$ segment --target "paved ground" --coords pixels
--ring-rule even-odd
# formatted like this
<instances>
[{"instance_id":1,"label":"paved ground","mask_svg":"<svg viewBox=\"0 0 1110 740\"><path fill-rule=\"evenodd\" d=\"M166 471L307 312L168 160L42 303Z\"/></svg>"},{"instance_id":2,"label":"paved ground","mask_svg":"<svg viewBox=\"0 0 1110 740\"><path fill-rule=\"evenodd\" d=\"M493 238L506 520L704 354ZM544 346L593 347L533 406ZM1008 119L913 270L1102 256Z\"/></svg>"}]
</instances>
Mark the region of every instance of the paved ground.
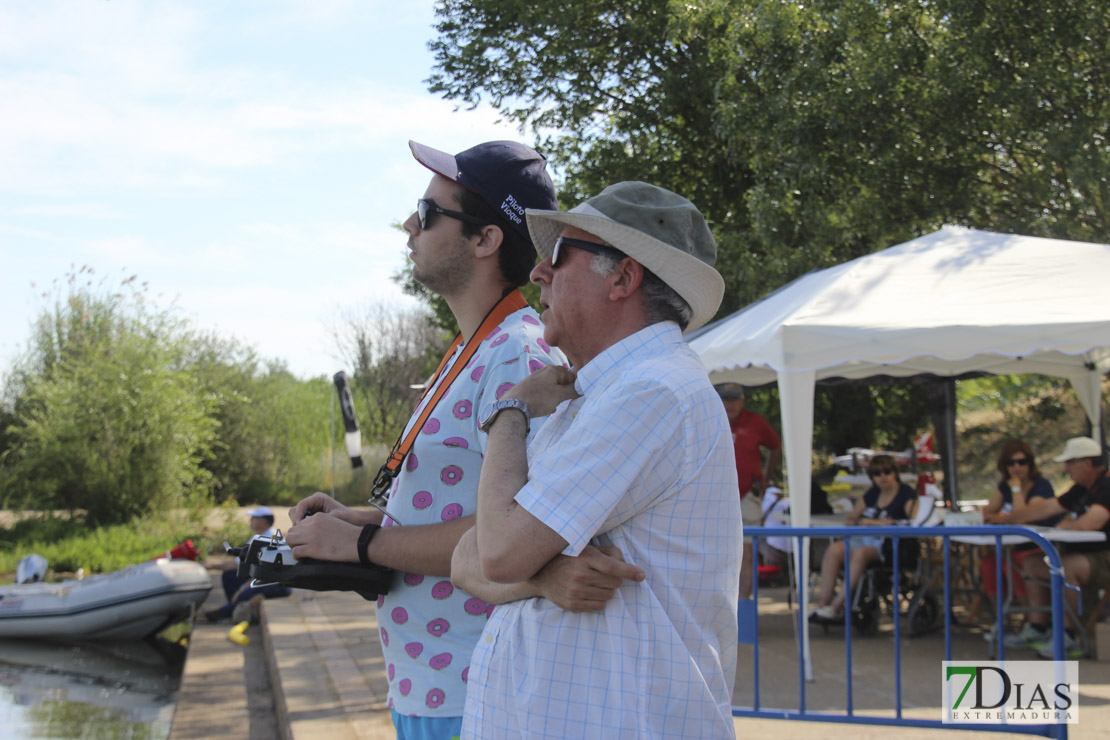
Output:
<instances>
[{"instance_id":1,"label":"paved ground","mask_svg":"<svg viewBox=\"0 0 1110 740\"><path fill-rule=\"evenodd\" d=\"M264 602L261 623L249 628L250 645L244 648L227 640L228 625L199 624L195 631L171 736L175 740L194 738L290 738L294 740L376 740L394 737L386 705L385 667L378 645L373 607L354 593L296 591L292 597ZM798 685L793 630L782 601L767 596L761 611L760 674L762 707L797 708ZM857 713L893 714L893 639L887 630L874 638L853 640L854 707ZM904 641L902 675L904 716L930 718L939 716L940 661L944 650L943 636L935 634ZM884 726L736 719L738 738L768 735L791 738L877 738L956 737L951 731L889 728ZM845 642L841 630L812 631L815 681L806 685L808 709L842 711L845 705ZM1110 737L1110 663L1081 661L1081 725L1070 728L1072 738ZM734 705L752 705L752 647L741 645ZM953 639L953 658L982 659L987 647L978 634L959 629ZM996 733L961 733L959 737L999 738Z\"/></svg>"},{"instance_id":2,"label":"paved ground","mask_svg":"<svg viewBox=\"0 0 1110 740\"><path fill-rule=\"evenodd\" d=\"M248 628L249 646L241 647L228 640L229 625L199 624L194 632L171 734L173 740L283 737L292 740L375 740L394 737L385 701L387 689L373 606L354 593L295 591L292 597L263 602L260 623ZM763 708L798 708L799 685L793 625L782 589L760 589L760 698ZM855 712L894 715L894 642L888 618L878 637L852 639ZM942 633L903 640L901 677L904 717L939 718L940 664L945 650ZM736 719L737 737L834 738L1001 737L996 733L955 733L945 730L900 729L871 725ZM827 634L815 626L811 639L815 681L805 685L809 710L843 711L846 701L846 662L843 629L833 628ZM1080 662L1080 724L1070 729L1071 738L1110 737L1110 663L1087 660ZM734 705L753 705L753 647L741 644ZM953 637L953 659L986 659L988 648L977 631L959 627ZM211 601L218 604L223 595L217 583Z\"/></svg>"}]
</instances>

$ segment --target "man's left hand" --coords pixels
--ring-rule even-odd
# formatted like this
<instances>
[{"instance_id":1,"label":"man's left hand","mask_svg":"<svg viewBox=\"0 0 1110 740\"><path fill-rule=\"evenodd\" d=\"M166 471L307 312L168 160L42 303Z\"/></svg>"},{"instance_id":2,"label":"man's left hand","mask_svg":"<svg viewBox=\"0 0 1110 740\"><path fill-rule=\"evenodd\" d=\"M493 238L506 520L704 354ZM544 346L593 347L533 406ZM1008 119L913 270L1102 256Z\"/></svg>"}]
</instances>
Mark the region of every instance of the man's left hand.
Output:
<instances>
[{"instance_id":1,"label":"man's left hand","mask_svg":"<svg viewBox=\"0 0 1110 740\"><path fill-rule=\"evenodd\" d=\"M637 566L625 563L618 548L587 546L579 557L558 555L544 566L531 580L543 596L565 610L573 612L602 611L624 580L641 581L646 577L644 571Z\"/></svg>"},{"instance_id":2,"label":"man's left hand","mask_svg":"<svg viewBox=\"0 0 1110 740\"><path fill-rule=\"evenodd\" d=\"M529 415L533 418L549 416L560 403L579 397L574 385L576 374L562 366L552 365L543 368L523 380L507 391L502 399L514 398L524 401L529 409Z\"/></svg>"},{"instance_id":3,"label":"man's left hand","mask_svg":"<svg viewBox=\"0 0 1110 740\"><path fill-rule=\"evenodd\" d=\"M292 547L293 556L298 559L307 558L337 562L358 562L357 543L361 528L325 513L318 513L313 516L307 517L285 532L286 543Z\"/></svg>"}]
</instances>

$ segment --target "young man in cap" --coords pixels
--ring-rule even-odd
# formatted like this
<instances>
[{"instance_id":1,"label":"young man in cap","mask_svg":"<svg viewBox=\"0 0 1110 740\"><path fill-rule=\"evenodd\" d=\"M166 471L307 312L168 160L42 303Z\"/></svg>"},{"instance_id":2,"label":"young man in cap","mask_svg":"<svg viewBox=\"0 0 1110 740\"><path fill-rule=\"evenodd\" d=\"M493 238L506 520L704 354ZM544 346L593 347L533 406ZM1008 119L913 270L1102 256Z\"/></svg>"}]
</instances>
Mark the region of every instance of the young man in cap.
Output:
<instances>
[{"instance_id":1,"label":"young man in cap","mask_svg":"<svg viewBox=\"0 0 1110 740\"><path fill-rule=\"evenodd\" d=\"M204 612L205 619L210 622L232 620L244 616L248 618L253 616L246 606L254 599L283 597L291 594L291 588L277 584L270 584L257 587L249 586L251 579L237 576L237 562L233 560L226 564L221 575L222 587L228 602L218 608ZM262 535L269 536L275 534L273 510L267 506L261 505L248 512L250 529L253 535Z\"/></svg>"},{"instance_id":2,"label":"young man in cap","mask_svg":"<svg viewBox=\"0 0 1110 740\"><path fill-rule=\"evenodd\" d=\"M1063 454L1053 459L1064 464L1074 486L1057 498L1040 498L1029 502L1020 511L999 517L997 524L1025 524L1065 513L1072 513L1077 517L1063 519L1056 526L1063 529L1102 531L1110 538L1110 488L1104 451L1094 439L1085 436L1068 439ZM1110 541L1070 543L1061 551L1061 563L1067 582L1081 589L1084 600L1084 612L1095 607L1100 588L1110 588ZM1041 657L1052 658L1050 612L1039 611L1030 613L1028 622L1019 634L1005 637L1006 647L1037 649ZM1026 581L1026 592L1030 606L1046 606L1050 603L1049 568L1044 558L1027 558L1023 565ZM1068 658L1082 657L1082 641L1077 631L1081 626L1074 623L1069 615L1065 615L1065 653ZM1076 613L1077 599L1075 590L1065 589L1064 594L1072 613Z\"/></svg>"},{"instance_id":3,"label":"young man in cap","mask_svg":"<svg viewBox=\"0 0 1110 740\"><path fill-rule=\"evenodd\" d=\"M748 527L762 526L763 518L762 494L777 469L781 455L781 440L766 419L759 414L745 409L745 395L743 386L733 382L724 382L714 386L722 400L729 422L736 462L743 526ZM751 543L745 540L739 590L741 599L750 598L752 590L753 556ZM766 465L763 464L762 449L768 450Z\"/></svg>"},{"instance_id":4,"label":"young man in cap","mask_svg":"<svg viewBox=\"0 0 1110 740\"><path fill-rule=\"evenodd\" d=\"M554 189L541 154L514 142L488 142L453 156L410 141L415 158L434 173L416 211L404 222L416 280L445 298L461 331L407 424L402 441L414 434L409 450L399 441L396 473L389 494L387 518L377 511L351 510L319 492L299 503L290 513L294 526L285 534L295 556L331 561L372 562L397 570L390 592L377 600L378 623L390 687L388 699L399 738L450 737L459 735L471 653L493 606L451 585L450 556L460 536L473 525L478 481L487 438L478 432L478 422L507 391L537 369L566 361L544 341L540 320L516 288L526 282L536 256L525 222L525 208L556 208ZM521 588L518 597L543 594L556 599L547 573ZM568 568L563 561L550 569Z\"/></svg>"},{"instance_id":5,"label":"young man in cap","mask_svg":"<svg viewBox=\"0 0 1110 740\"><path fill-rule=\"evenodd\" d=\"M546 340L564 350L575 369L547 367L506 393L482 422L489 435L480 483L477 525L456 548L454 577L479 589L481 578L506 583L527 580L558 554L577 555L589 544L615 547L646 576L624 580L600 612L572 613L537 598L497 607L473 655L463 729L466 737L732 738L731 697L735 673L740 510L728 421L702 363L683 341L681 331L705 324L719 306L725 284L713 266L717 248L702 216L689 200L641 181L611 186L569 212L529 210L529 228L542 259L531 275L540 288ZM526 450L528 429L550 414Z\"/></svg>"}]
</instances>

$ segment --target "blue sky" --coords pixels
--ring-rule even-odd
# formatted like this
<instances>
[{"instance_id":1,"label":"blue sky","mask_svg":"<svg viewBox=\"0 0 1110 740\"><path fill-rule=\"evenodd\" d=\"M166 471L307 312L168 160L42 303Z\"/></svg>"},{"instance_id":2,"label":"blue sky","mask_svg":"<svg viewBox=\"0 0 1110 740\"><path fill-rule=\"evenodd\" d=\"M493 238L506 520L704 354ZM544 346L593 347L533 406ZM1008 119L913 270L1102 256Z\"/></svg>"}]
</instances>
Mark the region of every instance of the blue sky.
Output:
<instances>
[{"instance_id":1,"label":"blue sky","mask_svg":"<svg viewBox=\"0 0 1110 740\"><path fill-rule=\"evenodd\" d=\"M73 268L87 265L109 286L135 273L162 307L176 304L194 325L251 344L263 357L281 359L300 377L342 370L327 335L337 316L377 302L401 308L417 307L388 278L405 263L405 235L391 226L409 215L431 174L413 160L406 144L410 138L451 152L497 137L528 140L489 110L463 111L426 91L433 59L425 44L433 37L433 3L368 0L211 0L128 2L121 0L26 0L0 3L0 284L0 374L28 341L31 321L45 305L41 293Z\"/></svg>"}]
</instances>

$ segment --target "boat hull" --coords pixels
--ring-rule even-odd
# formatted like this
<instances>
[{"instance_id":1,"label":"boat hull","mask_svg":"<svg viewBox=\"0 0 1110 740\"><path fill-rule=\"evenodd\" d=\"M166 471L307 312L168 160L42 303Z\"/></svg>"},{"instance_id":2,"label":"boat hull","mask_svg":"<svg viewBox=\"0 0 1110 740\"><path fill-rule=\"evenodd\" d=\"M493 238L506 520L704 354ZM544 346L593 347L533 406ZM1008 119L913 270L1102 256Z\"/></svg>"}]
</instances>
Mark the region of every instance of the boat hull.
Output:
<instances>
[{"instance_id":1,"label":"boat hull","mask_svg":"<svg viewBox=\"0 0 1110 740\"><path fill-rule=\"evenodd\" d=\"M203 566L192 561L159 559L108 574L71 581L0 586L0 638L29 638L55 641L140 639L159 631L169 624L189 618L206 598L212 586L211 577Z\"/></svg>"}]
</instances>

